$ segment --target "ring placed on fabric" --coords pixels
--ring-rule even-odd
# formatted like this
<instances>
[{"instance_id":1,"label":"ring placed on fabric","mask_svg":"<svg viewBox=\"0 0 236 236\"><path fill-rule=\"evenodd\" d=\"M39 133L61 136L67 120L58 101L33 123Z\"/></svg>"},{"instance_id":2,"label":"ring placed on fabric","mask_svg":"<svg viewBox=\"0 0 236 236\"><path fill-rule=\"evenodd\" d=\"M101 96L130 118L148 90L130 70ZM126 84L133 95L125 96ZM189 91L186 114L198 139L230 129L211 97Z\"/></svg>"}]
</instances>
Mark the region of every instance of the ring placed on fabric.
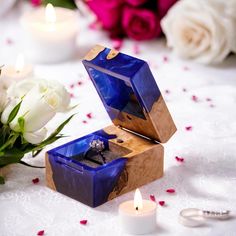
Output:
<instances>
[{"instance_id":1,"label":"ring placed on fabric","mask_svg":"<svg viewBox=\"0 0 236 236\"><path fill-rule=\"evenodd\" d=\"M179 223L180 223L185 226L190 227L195 227L200 226L204 224L206 220L206 218L218 219L225 220L229 218L230 216L230 211L222 211L220 212L216 211L212 211L202 210L195 208L186 208L188 209L183 209L179 214Z\"/></svg>"}]
</instances>

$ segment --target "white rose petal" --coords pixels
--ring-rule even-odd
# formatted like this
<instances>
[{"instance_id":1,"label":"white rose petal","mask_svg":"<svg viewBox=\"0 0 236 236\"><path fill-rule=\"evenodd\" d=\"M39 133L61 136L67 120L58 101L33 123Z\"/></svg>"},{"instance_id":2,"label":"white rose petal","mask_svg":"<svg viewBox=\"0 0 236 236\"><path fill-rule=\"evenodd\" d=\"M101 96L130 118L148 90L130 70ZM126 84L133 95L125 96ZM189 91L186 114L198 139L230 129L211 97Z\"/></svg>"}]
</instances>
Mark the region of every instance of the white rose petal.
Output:
<instances>
[{"instance_id":1,"label":"white rose petal","mask_svg":"<svg viewBox=\"0 0 236 236\"><path fill-rule=\"evenodd\" d=\"M20 101L19 99L16 99L9 101L4 110L3 111L1 118L1 122L4 124L6 124L8 120L8 118L11 112L14 108Z\"/></svg>"},{"instance_id":2,"label":"white rose petal","mask_svg":"<svg viewBox=\"0 0 236 236\"><path fill-rule=\"evenodd\" d=\"M32 144L38 144L42 142L46 137L47 133L47 129L45 128L42 129L38 131L33 133L27 132L24 133L23 136L25 139L27 141Z\"/></svg>"},{"instance_id":3,"label":"white rose petal","mask_svg":"<svg viewBox=\"0 0 236 236\"><path fill-rule=\"evenodd\" d=\"M162 29L166 36L167 40L167 45L172 48L175 53L184 58L189 58L201 63L218 63L224 60L227 55L236 48L236 23L236 17L232 13L232 7L234 8L234 12L236 12L236 4L225 3L228 1L218 0L201 0L195 1L185 0L181 0L174 5L168 12L161 22Z\"/></svg>"},{"instance_id":4,"label":"white rose petal","mask_svg":"<svg viewBox=\"0 0 236 236\"><path fill-rule=\"evenodd\" d=\"M50 104L46 101L39 91L39 87L34 87L31 91L27 93L23 99L21 106L17 115L13 121L10 124L11 129L16 130L14 131L19 131L18 119L19 117L23 117L25 121L24 133L25 132L35 132L41 129L42 128L55 116L56 112L55 108Z\"/></svg>"},{"instance_id":5,"label":"white rose petal","mask_svg":"<svg viewBox=\"0 0 236 236\"><path fill-rule=\"evenodd\" d=\"M5 90L0 88L0 113L3 111L6 105L7 101L7 94Z\"/></svg>"},{"instance_id":6,"label":"white rose petal","mask_svg":"<svg viewBox=\"0 0 236 236\"><path fill-rule=\"evenodd\" d=\"M9 97L14 98L21 98L27 94L33 87L37 85L37 80L35 80L32 78L33 79L22 80L16 83L14 83L8 88L7 93Z\"/></svg>"},{"instance_id":7,"label":"white rose petal","mask_svg":"<svg viewBox=\"0 0 236 236\"><path fill-rule=\"evenodd\" d=\"M23 80L17 83L12 85L8 90L8 96L14 98L21 98L27 94L30 90L36 86L39 88L39 93L47 99L51 100L52 96L53 93L53 97L57 97L57 103L53 105L57 112L63 112L67 110L70 103L70 96L63 85L58 82L53 80L48 80L40 79L32 78L34 79Z\"/></svg>"}]
</instances>

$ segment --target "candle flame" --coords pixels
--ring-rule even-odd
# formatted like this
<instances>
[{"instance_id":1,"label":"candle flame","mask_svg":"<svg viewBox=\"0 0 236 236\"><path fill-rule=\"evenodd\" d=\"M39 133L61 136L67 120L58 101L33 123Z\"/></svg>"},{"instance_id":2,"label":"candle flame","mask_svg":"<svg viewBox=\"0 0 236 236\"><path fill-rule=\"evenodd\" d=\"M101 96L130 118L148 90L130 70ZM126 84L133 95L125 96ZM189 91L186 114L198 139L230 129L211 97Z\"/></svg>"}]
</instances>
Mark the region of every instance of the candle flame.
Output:
<instances>
[{"instance_id":1,"label":"candle flame","mask_svg":"<svg viewBox=\"0 0 236 236\"><path fill-rule=\"evenodd\" d=\"M45 10L45 18L47 23L51 23L51 24L56 22L56 13L54 8L52 4L50 3L48 3Z\"/></svg>"},{"instance_id":2,"label":"candle flame","mask_svg":"<svg viewBox=\"0 0 236 236\"><path fill-rule=\"evenodd\" d=\"M17 57L15 67L16 72L19 73L21 72L23 68L25 63L24 62L24 58L23 54L19 54Z\"/></svg>"},{"instance_id":3,"label":"candle flame","mask_svg":"<svg viewBox=\"0 0 236 236\"><path fill-rule=\"evenodd\" d=\"M141 193L139 189L136 189L134 197L134 207L137 211L143 208L143 204L142 197Z\"/></svg>"}]
</instances>

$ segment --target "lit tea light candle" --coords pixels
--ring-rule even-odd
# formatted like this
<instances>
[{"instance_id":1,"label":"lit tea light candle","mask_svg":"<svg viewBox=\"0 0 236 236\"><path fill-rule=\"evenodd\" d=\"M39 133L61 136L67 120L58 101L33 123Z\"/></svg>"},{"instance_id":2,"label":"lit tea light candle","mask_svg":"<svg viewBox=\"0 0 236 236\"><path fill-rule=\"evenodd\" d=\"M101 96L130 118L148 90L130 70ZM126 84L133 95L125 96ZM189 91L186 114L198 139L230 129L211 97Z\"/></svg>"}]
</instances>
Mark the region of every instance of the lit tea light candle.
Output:
<instances>
[{"instance_id":1,"label":"lit tea light candle","mask_svg":"<svg viewBox=\"0 0 236 236\"><path fill-rule=\"evenodd\" d=\"M7 65L2 67L2 72L0 78L0 79L3 83L4 88L6 89L14 82L15 82L31 77L33 74L33 69L32 65L26 64L28 65L25 65L24 58L23 54L19 54L17 57L15 65Z\"/></svg>"},{"instance_id":2,"label":"lit tea light candle","mask_svg":"<svg viewBox=\"0 0 236 236\"><path fill-rule=\"evenodd\" d=\"M27 56L31 59L36 62L47 63L54 63L67 60L71 58L75 55L76 51L76 47L77 25L77 17L76 12L71 10L57 7L55 7L51 4L47 4L46 8L42 7L38 8L35 10L24 14L21 19L21 24L25 32L25 49Z\"/></svg>"},{"instance_id":3,"label":"lit tea light candle","mask_svg":"<svg viewBox=\"0 0 236 236\"><path fill-rule=\"evenodd\" d=\"M120 204L119 209L119 216L121 224L126 232L132 234L145 234L153 232L156 228L156 210L157 206L155 202L148 200L143 200L140 192L138 188L135 192L134 200L124 202L124 203Z\"/></svg>"}]
</instances>

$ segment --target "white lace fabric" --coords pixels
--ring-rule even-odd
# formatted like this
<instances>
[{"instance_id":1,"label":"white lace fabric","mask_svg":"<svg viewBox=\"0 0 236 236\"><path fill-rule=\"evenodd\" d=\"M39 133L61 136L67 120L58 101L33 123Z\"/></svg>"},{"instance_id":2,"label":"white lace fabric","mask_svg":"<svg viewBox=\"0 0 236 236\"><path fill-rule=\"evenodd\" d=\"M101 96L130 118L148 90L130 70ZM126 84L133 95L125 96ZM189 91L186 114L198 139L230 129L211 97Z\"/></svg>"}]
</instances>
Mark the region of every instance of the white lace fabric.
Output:
<instances>
[{"instance_id":1,"label":"white lace fabric","mask_svg":"<svg viewBox=\"0 0 236 236\"><path fill-rule=\"evenodd\" d=\"M165 206L158 206L157 213L157 230L151 235L167 235L232 236L236 235L236 222L235 218L225 221L208 221L204 227L192 228L186 228L178 223L178 215L180 210L184 208L196 208L210 210L230 210L234 215L236 210L236 104L236 56L231 56L221 66L211 67L201 66L186 61L182 61L175 57L165 48L162 40L139 44L140 54L134 55L133 50L134 43L128 40L124 44L122 51L144 59L148 61L152 71L161 90L178 129L177 133L165 144L165 173L163 178L140 188L143 198L149 199L150 194L154 194L157 201L165 200ZM47 188L45 182L45 170L31 168L20 165L12 165L7 175L6 184L0 187L0 236L29 236L37 235L37 231L44 230L46 236L75 236L126 235L119 224L118 217L118 207L121 202L132 199L134 192L128 193L97 208L93 209L63 195ZM74 112L79 112L69 125L62 132L71 136L51 145L49 149L112 124L80 60L77 60L55 65L35 65L35 73L46 78L54 78L65 84L74 95L73 104L80 103ZM0 65L14 62L15 57L21 48L22 40L22 33L18 24L18 17L23 9L19 7L0 21L1 34L0 41ZM88 30L88 19L80 19L79 48L79 56L81 57L95 44L99 42L109 47L113 46L104 33ZM44 155L46 150L37 157L33 159L27 154L24 160L29 163L40 166L44 165ZM48 126L50 131L69 115L64 114L55 118ZM165 193L167 188L175 188L176 194ZM184 163L176 161L175 156L180 156L184 158ZM88 220L87 226L79 224L82 219ZM6 44L7 38L11 38L14 43L10 45ZM192 100L192 95L198 96L197 103ZM39 178L39 183L33 184L32 179ZM192 131L186 131L185 126L192 126ZM93 114L91 120L85 115L91 112ZM164 61L162 57L168 57L168 61ZM209 97L213 101L207 101ZM82 84L78 85L79 80Z\"/></svg>"}]
</instances>

